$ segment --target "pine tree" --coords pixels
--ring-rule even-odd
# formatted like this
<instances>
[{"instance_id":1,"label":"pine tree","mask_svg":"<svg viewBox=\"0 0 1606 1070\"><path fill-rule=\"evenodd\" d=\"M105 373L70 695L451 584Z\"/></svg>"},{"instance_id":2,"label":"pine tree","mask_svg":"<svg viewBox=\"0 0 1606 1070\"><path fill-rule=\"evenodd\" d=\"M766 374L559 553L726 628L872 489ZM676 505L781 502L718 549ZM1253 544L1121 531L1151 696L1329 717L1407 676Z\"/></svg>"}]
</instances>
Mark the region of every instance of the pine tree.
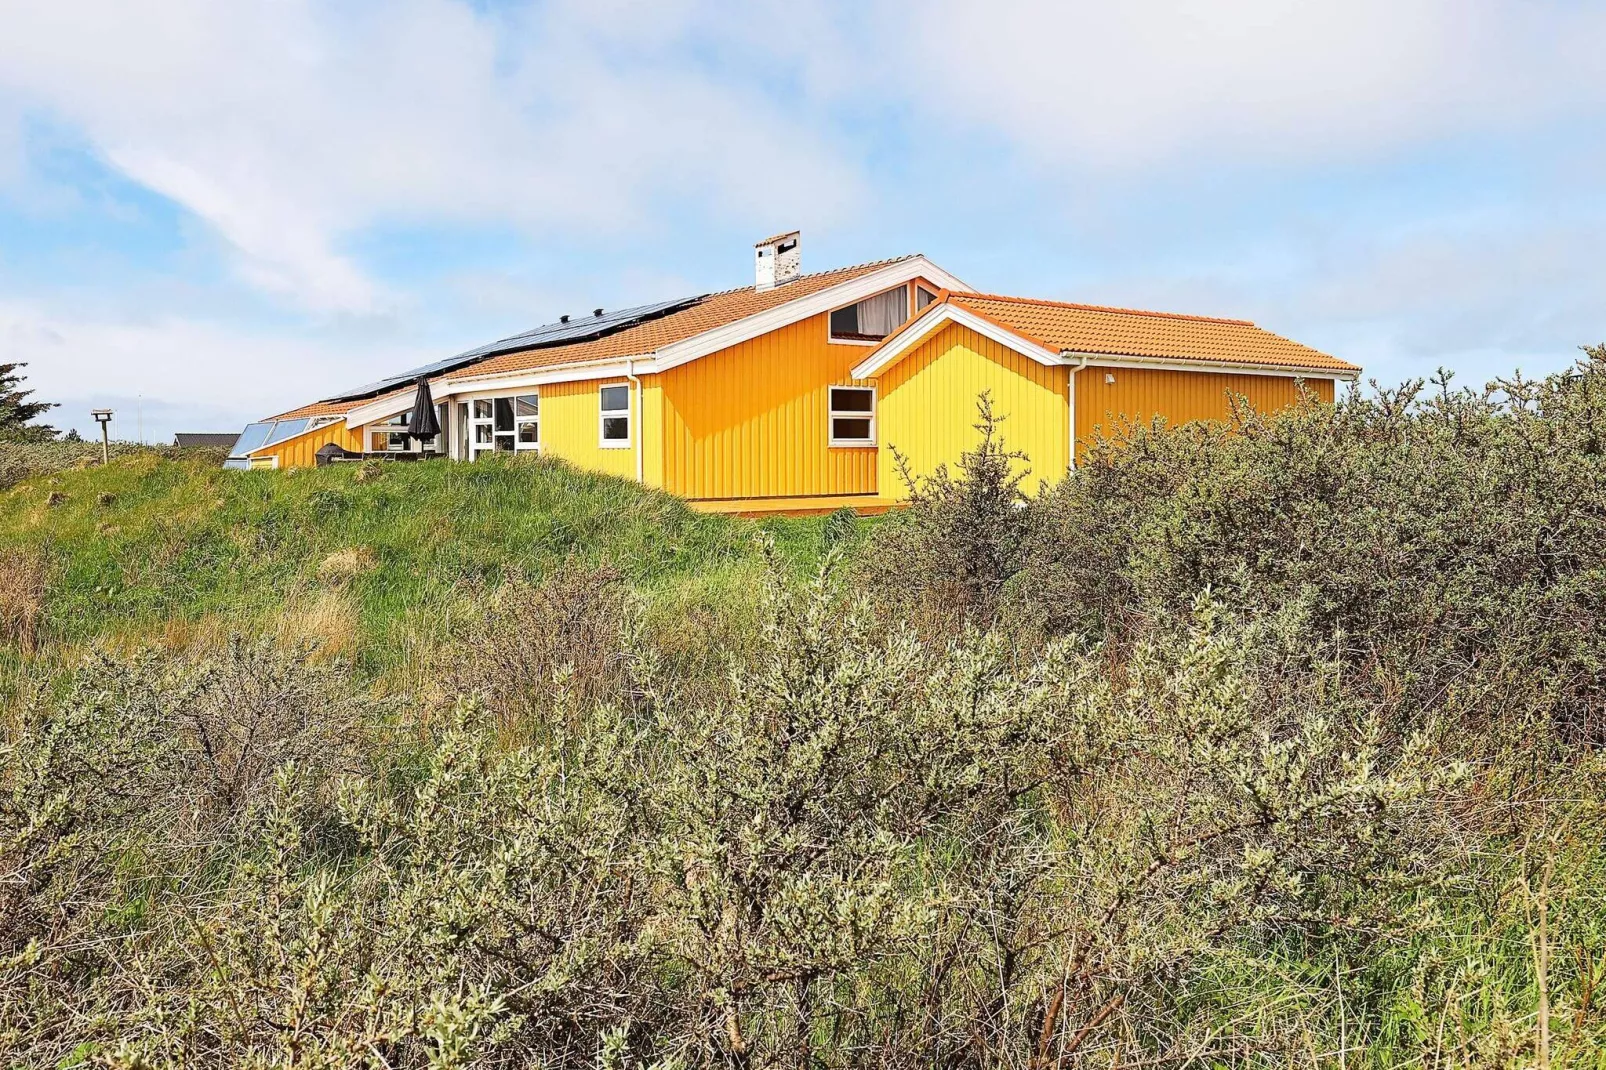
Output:
<instances>
[{"instance_id":1,"label":"pine tree","mask_svg":"<svg viewBox=\"0 0 1606 1070\"><path fill-rule=\"evenodd\" d=\"M0 363L0 439L41 441L53 438L56 433L53 428L43 425L33 425L29 422L56 406L55 404L28 400L34 391L21 388L23 377L21 371L25 363Z\"/></svg>"}]
</instances>

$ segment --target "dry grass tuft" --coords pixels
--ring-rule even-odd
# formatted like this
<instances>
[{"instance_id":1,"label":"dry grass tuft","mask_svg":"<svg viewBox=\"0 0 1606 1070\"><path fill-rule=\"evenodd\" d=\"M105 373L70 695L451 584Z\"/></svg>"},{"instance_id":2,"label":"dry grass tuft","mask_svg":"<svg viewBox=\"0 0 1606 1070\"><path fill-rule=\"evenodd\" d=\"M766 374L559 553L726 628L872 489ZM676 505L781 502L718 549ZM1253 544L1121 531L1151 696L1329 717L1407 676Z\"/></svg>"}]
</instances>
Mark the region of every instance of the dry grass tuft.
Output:
<instances>
[{"instance_id":1,"label":"dry grass tuft","mask_svg":"<svg viewBox=\"0 0 1606 1070\"><path fill-rule=\"evenodd\" d=\"M354 601L344 590L328 590L319 594L310 601L290 608L278 620L275 637L282 643L292 646L312 642L321 657L340 657L354 652L360 637L360 617Z\"/></svg>"},{"instance_id":2,"label":"dry grass tuft","mask_svg":"<svg viewBox=\"0 0 1606 1070\"><path fill-rule=\"evenodd\" d=\"M195 619L176 617L170 618L164 622L155 637L157 644L167 650L180 653L203 652L213 652L225 649L229 641L239 630L220 614L208 614Z\"/></svg>"},{"instance_id":3,"label":"dry grass tuft","mask_svg":"<svg viewBox=\"0 0 1606 1070\"><path fill-rule=\"evenodd\" d=\"M514 577L485 599L485 610L474 619L470 633L453 645L445 677L448 693L483 695L514 739L557 709L588 710L598 704L627 703L634 684L621 646L638 613L622 574L612 566L592 566L571 558L537 583Z\"/></svg>"},{"instance_id":4,"label":"dry grass tuft","mask_svg":"<svg viewBox=\"0 0 1606 1070\"><path fill-rule=\"evenodd\" d=\"M350 547L331 553L317 567L317 580L328 586L342 586L376 568L378 563L372 551L366 547Z\"/></svg>"},{"instance_id":5,"label":"dry grass tuft","mask_svg":"<svg viewBox=\"0 0 1606 1070\"><path fill-rule=\"evenodd\" d=\"M15 644L26 654L34 654L38 650L39 629L48 583L48 565L43 555L35 550L0 550L0 642Z\"/></svg>"}]
</instances>

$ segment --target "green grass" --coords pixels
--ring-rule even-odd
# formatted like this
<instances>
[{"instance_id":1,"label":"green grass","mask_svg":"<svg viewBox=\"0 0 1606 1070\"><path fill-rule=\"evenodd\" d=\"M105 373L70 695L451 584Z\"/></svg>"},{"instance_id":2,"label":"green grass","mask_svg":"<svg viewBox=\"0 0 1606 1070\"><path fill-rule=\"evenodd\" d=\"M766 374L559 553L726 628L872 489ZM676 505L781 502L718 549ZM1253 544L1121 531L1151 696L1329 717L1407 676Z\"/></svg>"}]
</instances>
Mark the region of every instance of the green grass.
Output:
<instances>
[{"instance_id":1,"label":"green grass","mask_svg":"<svg viewBox=\"0 0 1606 1070\"><path fill-rule=\"evenodd\" d=\"M857 537L858 525L835 517L755 522L696 513L672 497L550 460L376 465L377 477L363 479L356 464L285 472L224 472L214 456L150 452L115 458L109 466L60 471L30 479L0 494L0 548L42 549L54 569L43 623L46 637L56 648L181 636L198 628L259 633L332 596L355 618L350 654L365 673L384 674L443 636L453 613L472 612L473 594L514 573L538 576L567 557L611 562L650 600L672 604L701 592L755 591L764 566L758 536L767 531L781 561L800 573L814 568L828 543ZM371 555L373 567L339 585L320 578L319 567L330 555L348 549Z\"/></svg>"},{"instance_id":2,"label":"green grass","mask_svg":"<svg viewBox=\"0 0 1606 1070\"><path fill-rule=\"evenodd\" d=\"M63 441L25 442L0 438L0 491L27 479L93 462L101 458L102 448L99 442L67 442ZM115 457L144 449L134 444L121 442L109 443L108 452Z\"/></svg>"}]
</instances>

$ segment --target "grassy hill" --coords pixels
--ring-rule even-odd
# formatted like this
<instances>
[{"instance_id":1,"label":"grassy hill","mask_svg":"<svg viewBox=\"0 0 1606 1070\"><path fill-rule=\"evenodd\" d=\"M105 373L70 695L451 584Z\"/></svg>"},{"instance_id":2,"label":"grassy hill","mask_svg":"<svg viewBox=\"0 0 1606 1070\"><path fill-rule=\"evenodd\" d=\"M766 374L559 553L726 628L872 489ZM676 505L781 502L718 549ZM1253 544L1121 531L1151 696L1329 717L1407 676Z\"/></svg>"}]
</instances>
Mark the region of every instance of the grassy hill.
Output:
<instances>
[{"instance_id":1,"label":"grassy hill","mask_svg":"<svg viewBox=\"0 0 1606 1070\"><path fill-rule=\"evenodd\" d=\"M586 473L554 460L493 461L477 465L415 464L346 465L281 473L223 471L213 452L143 451L116 457L108 467L70 467L24 480L0 494L0 553L41 560L50 580L37 626L57 653L103 642L122 647L155 639L176 648L211 641L234 631L316 639L334 652L351 655L366 673L394 672L442 636L455 616L473 610L473 592L495 586L510 575L538 577L565 559L611 563L656 607L741 597L761 565L757 536L766 531L789 560L807 569L822 547L823 520L750 521L695 513L678 500L614 478Z\"/></svg>"},{"instance_id":2,"label":"grassy hill","mask_svg":"<svg viewBox=\"0 0 1606 1070\"><path fill-rule=\"evenodd\" d=\"M958 469L922 484L910 509L867 526L840 517L765 523L698 515L677 500L550 461L357 465L296 472L224 473L214 455L139 450L98 469L45 451L0 499L0 971L0 1066L683 1067L1602 1066L1606 1024L1606 349L1572 375L1485 391L1404 389L1213 425L1137 427L1088 451L1072 475L1036 498L1021 495L996 423ZM813 581L816 562L842 542L841 567Z\"/></svg>"}]
</instances>

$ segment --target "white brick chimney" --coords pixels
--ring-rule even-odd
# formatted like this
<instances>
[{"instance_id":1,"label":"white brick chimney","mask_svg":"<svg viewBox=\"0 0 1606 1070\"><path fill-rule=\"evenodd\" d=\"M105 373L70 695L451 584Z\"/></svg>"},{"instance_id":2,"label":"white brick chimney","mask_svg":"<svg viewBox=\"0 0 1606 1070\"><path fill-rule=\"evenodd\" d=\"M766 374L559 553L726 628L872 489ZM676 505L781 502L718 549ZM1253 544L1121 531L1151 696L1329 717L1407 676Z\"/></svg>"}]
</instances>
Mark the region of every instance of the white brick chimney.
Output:
<instances>
[{"instance_id":1,"label":"white brick chimney","mask_svg":"<svg viewBox=\"0 0 1606 1070\"><path fill-rule=\"evenodd\" d=\"M800 274L800 232L795 230L768 238L755 245L755 285L758 292L766 291L791 281Z\"/></svg>"}]
</instances>

